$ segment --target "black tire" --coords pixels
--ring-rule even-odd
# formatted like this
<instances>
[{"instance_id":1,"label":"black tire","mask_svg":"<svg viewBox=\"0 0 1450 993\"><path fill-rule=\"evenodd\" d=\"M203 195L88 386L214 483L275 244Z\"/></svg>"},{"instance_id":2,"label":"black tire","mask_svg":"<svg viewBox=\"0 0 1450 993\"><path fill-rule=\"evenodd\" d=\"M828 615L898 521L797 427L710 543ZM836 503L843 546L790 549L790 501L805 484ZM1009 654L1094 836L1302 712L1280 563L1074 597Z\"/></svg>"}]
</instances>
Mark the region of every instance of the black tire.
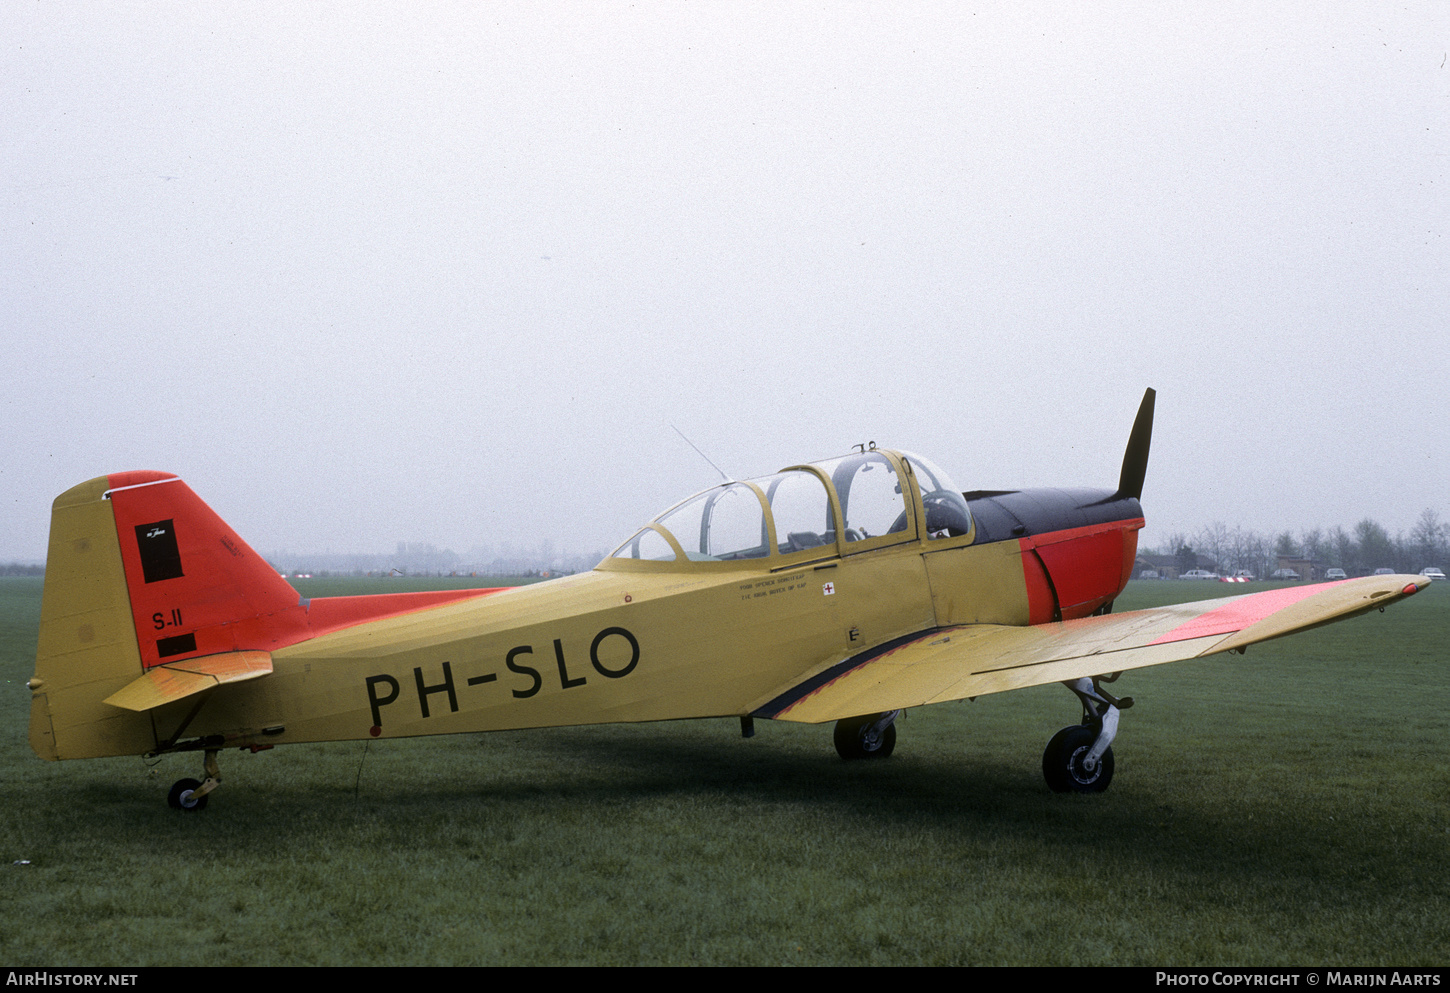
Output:
<instances>
[{"instance_id":1,"label":"black tire","mask_svg":"<svg viewBox=\"0 0 1450 993\"><path fill-rule=\"evenodd\" d=\"M836 723L833 736L836 749L841 758L848 760L889 757L893 752L896 739L896 730L894 722L878 735L869 734L869 728L882 717L880 713L841 720Z\"/></svg>"},{"instance_id":2,"label":"black tire","mask_svg":"<svg viewBox=\"0 0 1450 993\"><path fill-rule=\"evenodd\" d=\"M1082 768L1082 759L1090 751L1098 734L1087 725L1074 725L1062 729L1050 740L1043 754L1043 773L1047 783L1054 792L1100 793L1106 790L1111 782L1114 770L1114 759L1111 747L1106 750L1094 770L1090 773Z\"/></svg>"},{"instance_id":3,"label":"black tire","mask_svg":"<svg viewBox=\"0 0 1450 993\"><path fill-rule=\"evenodd\" d=\"M203 783L194 779L187 778L179 780L173 784L168 794L168 805L174 809L186 811L198 811L205 808L209 799L208 795L193 799L191 793L200 787Z\"/></svg>"}]
</instances>

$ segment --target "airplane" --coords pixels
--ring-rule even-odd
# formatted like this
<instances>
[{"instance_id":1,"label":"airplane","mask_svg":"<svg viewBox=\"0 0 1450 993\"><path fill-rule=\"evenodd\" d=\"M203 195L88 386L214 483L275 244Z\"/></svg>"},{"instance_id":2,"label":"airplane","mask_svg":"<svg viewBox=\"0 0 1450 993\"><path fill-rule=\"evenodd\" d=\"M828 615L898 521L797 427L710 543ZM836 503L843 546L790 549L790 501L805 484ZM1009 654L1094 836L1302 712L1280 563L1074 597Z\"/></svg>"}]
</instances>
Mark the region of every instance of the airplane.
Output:
<instances>
[{"instance_id":1,"label":"airplane","mask_svg":"<svg viewBox=\"0 0 1450 993\"><path fill-rule=\"evenodd\" d=\"M842 759L882 759L895 750L897 717L908 708L1061 681L1081 701L1082 720L1053 734L1043 754L1043 775L1053 792L1101 793L1112 781L1119 714L1133 703L1104 688L1127 670L1220 653L1387 606L1425 587L1425 576L1375 576L1114 614L1135 562L1155 399L1147 389L1132 429L1116 489L960 490L936 463L912 453L861 444L846 455L712 487L670 508L634 533L591 571L524 587L304 598L172 473L124 471L74 486L54 501L29 731L33 751L47 760L202 751L202 777L177 780L167 801L179 810L202 810L222 780L217 756L224 747L258 751L280 744L690 718L737 717L747 738L757 719L834 724L833 741Z\"/></svg>"}]
</instances>

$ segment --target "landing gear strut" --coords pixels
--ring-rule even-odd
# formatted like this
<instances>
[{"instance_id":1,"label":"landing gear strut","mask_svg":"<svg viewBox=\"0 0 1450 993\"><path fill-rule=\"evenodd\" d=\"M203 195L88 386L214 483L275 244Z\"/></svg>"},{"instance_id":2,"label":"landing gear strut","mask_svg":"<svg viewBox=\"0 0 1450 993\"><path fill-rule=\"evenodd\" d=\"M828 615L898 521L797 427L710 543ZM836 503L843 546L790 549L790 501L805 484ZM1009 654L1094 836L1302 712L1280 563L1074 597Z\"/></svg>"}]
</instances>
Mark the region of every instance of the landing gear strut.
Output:
<instances>
[{"instance_id":1,"label":"landing gear strut","mask_svg":"<svg viewBox=\"0 0 1450 993\"><path fill-rule=\"evenodd\" d=\"M199 811L206 807L209 796L220 784L221 778L217 759L218 749L206 749L204 760L204 772L206 779L202 782L189 778L182 779L173 784L168 794L168 803L172 808L187 811Z\"/></svg>"},{"instance_id":2,"label":"landing gear strut","mask_svg":"<svg viewBox=\"0 0 1450 993\"><path fill-rule=\"evenodd\" d=\"M889 712L845 719L836 722L834 733L834 743L839 755L846 760L889 757L894 749L896 734L894 723L901 711L896 710Z\"/></svg>"},{"instance_id":3,"label":"landing gear strut","mask_svg":"<svg viewBox=\"0 0 1450 993\"><path fill-rule=\"evenodd\" d=\"M1114 770L1114 758L1110 747L1116 735L1120 710L1133 706L1131 698L1115 698L1100 687L1100 681L1113 682L1115 675L1110 678L1098 677L1063 683L1080 698L1083 706L1083 721L1079 724L1064 728L1052 737L1043 753L1043 773L1049 787L1055 792L1095 793L1105 791L1111 782Z\"/></svg>"}]
</instances>

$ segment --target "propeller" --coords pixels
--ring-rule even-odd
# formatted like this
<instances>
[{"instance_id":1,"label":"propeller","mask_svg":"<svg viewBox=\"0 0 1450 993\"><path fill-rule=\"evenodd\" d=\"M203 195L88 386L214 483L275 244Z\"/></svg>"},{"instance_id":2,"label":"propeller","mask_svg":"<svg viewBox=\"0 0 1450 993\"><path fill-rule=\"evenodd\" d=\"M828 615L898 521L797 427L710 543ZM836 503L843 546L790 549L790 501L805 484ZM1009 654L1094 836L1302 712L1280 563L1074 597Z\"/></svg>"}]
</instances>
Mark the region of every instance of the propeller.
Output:
<instances>
[{"instance_id":1,"label":"propeller","mask_svg":"<svg viewBox=\"0 0 1450 993\"><path fill-rule=\"evenodd\" d=\"M1145 393L1130 436L1122 465L1117 496L1140 499L1148 463L1156 392L1149 387Z\"/></svg>"}]
</instances>

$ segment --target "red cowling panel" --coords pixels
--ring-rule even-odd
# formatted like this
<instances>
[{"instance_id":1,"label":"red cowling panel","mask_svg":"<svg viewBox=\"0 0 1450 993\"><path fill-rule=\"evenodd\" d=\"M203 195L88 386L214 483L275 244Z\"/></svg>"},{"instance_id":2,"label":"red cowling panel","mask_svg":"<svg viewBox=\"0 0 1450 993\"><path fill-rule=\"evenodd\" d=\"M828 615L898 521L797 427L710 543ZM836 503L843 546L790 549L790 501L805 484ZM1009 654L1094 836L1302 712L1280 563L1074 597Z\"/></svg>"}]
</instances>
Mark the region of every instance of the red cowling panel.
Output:
<instances>
[{"instance_id":1,"label":"red cowling panel","mask_svg":"<svg viewBox=\"0 0 1450 993\"><path fill-rule=\"evenodd\" d=\"M1118 589L1121 591L1131 579L1137 558L1138 533L1137 528L1123 532L1122 563L1122 571Z\"/></svg>"},{"instance_id":2,"label":"red cowling panel","mask_svg":"<svg viewBox=\"0 0 1450 993\"><path fill-rule=\"evenodd\" d=\"M1120 593L1131 570L1130 543L1134 553L1136 548L1136 532L1145 522L1141 518L1066 530L1021 539L1023 549L1033 548L1044 563L1056 593L1062 620L1088 616Z\"/></svg>"}]
</instances>

